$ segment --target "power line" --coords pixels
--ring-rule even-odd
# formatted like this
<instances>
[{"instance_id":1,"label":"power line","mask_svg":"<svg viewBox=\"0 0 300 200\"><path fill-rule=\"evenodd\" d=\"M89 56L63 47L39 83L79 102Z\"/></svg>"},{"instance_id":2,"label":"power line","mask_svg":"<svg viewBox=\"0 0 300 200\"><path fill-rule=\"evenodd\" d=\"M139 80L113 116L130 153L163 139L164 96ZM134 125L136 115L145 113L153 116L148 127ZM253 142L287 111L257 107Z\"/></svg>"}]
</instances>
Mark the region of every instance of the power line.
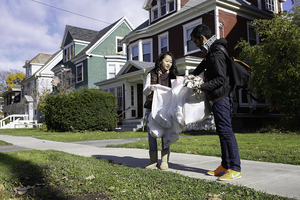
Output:
<instances>
[{"instance_id":1,"label":"power line","mask_svg":"<svg viewBox=\"0 0 300 200\"><path fill-rule=\"evenodd\" d=\"M109 24L111 25L112 23L101 20L94 18L90 17L80 14L70 11L60 8L44 3L34 0L30 0L33 2L41 4L45 6L46 6L59 10L70 13L75 15L79 15L78 16L86 18L97 21L104 23Z\"/></svg>"}]
</instances>

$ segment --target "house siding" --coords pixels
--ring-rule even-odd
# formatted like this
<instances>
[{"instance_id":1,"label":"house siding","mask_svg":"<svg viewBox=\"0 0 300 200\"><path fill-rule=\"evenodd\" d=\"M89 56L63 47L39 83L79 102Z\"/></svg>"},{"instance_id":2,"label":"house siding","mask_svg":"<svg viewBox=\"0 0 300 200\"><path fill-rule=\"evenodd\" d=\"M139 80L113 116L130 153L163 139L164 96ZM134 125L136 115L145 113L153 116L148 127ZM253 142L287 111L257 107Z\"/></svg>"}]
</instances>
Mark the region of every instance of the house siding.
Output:
<instances>
[{"instance_id":1,"label":"house siding","mask_svg":"<svg viewBox=\"0 0 300 200\"><path fill-rule=\"evenodd\" d=\"M115 30L102 42L90 53L97 55L116 55L116 36L123 37L131 32L130 31L130 30L125 23L123 23Z\"/></svg>"},{"instance_id":2,"label":"house siding","mask_svg":"<svg viewBox=\"0 0 300 200\"><path fill-rule=\"evenodd\" d=\"M88 60L88 67L87 72L88 78L88 82L87 84L89 88L95 88L95 87L94 83L98 81L105 80L107 79L107 68L106 59L102 57L93 57L89 59Z\"/></svg>"},{"instance_id":3,"label":"house siding","mask_svg":"<svg viewBox=\"0 0 300 200\"><path fill-rule=\"evenodd\" d=\"M68 31L64 45L65 46L66 46L72 42L73 40L73 38L69 32Z\"/></svg>"},{"instance_id":4,"label":"house siding","mask_svg":"<svg viewBox=\"0 0 300 200\"><path fill-rule=\"evenodd\" d=\"M87 45L78 44L73 45L76 46L74 48L75 52L75 56L81 52L86 46Z\"/></svg>"}]
</instances>

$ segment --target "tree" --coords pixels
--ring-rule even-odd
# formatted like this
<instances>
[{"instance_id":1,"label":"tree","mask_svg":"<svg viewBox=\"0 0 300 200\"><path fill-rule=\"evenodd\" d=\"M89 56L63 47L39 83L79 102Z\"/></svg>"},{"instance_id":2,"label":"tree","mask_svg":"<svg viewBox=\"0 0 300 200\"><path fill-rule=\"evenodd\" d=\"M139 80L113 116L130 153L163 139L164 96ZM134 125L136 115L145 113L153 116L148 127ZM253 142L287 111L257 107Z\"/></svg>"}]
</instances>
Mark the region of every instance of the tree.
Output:
<instances>
[{"instance_id":1,"label":"tree","mask_svg":"<svg viewBox=\"0 0 300 200\"><path fill-rule=\"evenodd\" d=\"M18 72L20 73L10 74L9 74L6 80L7 89L10 89L14 87L22 81L26 76L23 72Z\"/></svg>"},{"instance_id":2,"label":"tree","mask_svg":"<svg viewBox=\"0 0 300 200\"><path fill-rule=\"evenodd\" d=\"M6 80L10 74L13 74L20 73L22 72L16 69L11 69L9 70L1 70L0 73L0 93L5 92L8 88L8 84L7 86Z\"/></svg>"},{"instance_id":3,"label":"tree","mask_svg":"<svg viewBox=\"0 0 300 200\"><path fill-rule=\"evenodd\" d=\"M296 7L289 12L280 13L270 20L264 19L254 20L252 24L257 26L257 32L261 39L261 42L257 45L251 46L248 42L241 40L235 48L242 48L242 52L239 56L240 59L249 60L251 68L251 89L254 94L261 94L270 104L271 108L277 110L284 115L285 122L290 122L288 126L294 126L299 127L300 99L300 45L300 8Z\"/></svg>"}]
</instances>

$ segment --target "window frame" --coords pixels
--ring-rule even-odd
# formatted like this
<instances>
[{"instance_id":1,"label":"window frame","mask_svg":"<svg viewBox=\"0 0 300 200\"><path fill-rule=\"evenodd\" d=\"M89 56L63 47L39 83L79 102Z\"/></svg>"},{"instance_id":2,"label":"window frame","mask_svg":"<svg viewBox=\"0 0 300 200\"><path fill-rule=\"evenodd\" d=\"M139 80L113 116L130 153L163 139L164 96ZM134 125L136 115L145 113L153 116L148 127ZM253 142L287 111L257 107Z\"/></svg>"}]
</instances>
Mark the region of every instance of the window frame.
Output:
<instances>
[{"instance_id":1,"label":"window frame","mask_svg":"<svg viewBox=\"0 0 300 200\"><path fill-rule=\"evenodd\" d=\"M184 44L183 43L184 51L184 55L186 55L194 53L201 51L199 48L194 49L196 50L188 51L188 47L187 42L191 40L188 40L189 37L190 39L190 35L187 34L187 30L195 28L196 26L202 24L202 18L200 18L196 20L189 23L183 25L183 38L184 36L183 40Z\"/></svg>"},{"instance_id":2,"label":"window frame","mask_svg":"<svg viewBox=\"0 0 300 200\"><path fill-rule=\"evenodd\" d=\"M176 6L177 0L164 0L165 2L165 4L164 5L160 4L163 2L161 1L157 1L157 4L151 8L151 21L153 21L158 20L158 19L163 17L171 13L176 11ZM173 1L174 6L173 4L173 10L170 10L170 6ZM165 7L165 12L163 15L162 12L162 7ZM157 17L155 17L155 12L157 12Z\"/></svg>"},{"instance_id":3,"label":"window frame","mask_svg":"<svg viewBox=\"0 0 300 200\"><path fill-rule=\"evenodd\" d=\"M124 49L125 49L123 44L122 42L120 46L118 43L118 41L122 40L123 38L124 37L116 36L116 53L119 54L124 54ZM118 47L121 46L122 46L122 51L118 51Z\"/></svg>"},{"instance_id":4,"label":"window frame","mask_svg":"<svg viewBox=\"0 0 300 200\"><path fill-rule=\"evenodd\" d=\"M84 73L83 72L83 63L79 63L81 64L76 65L76 83L79 83L83 82L84 78L83 77ZM81 67L81 79L82 80L78 81L78 74L79 76L78 72L78 68Z\"/></svg>"},{"instance_id":5,"label":"window frame","mask_svg":"<svg viewBox=\"0 0 300 200\"><path fill-rule=\"evenodd\" d=\"M250 29L254 29L258 27L253 25L252 26L251 22L247 22L247 39L249 44L251 44L250 41L251 37L250 39ZM256 36L255 41L256 39L256 44L259 44L259 36L257 32L255 34Z\"/></svg>"},{"instance_id":6,"label":"window frame","mask_svg":"<svg viewBox=\"0 0 300 200\"><path fill-rule=\"evenodd\" d=\"M75 48L74 43L71 43L69 44L64 47L63 54L63 61L66 62L70 60L75 57Z\"/></svg>"},{"instance_id":7,"label":"window frame","mask_svg":"<svg viewBox=\"0 0 300 200\"><path fill-rule=\"evenodd\" d=\"M165 33L158 35L158 51L160 55L162 52L162 47L163 49L162 45L161 40L165 38L166 38L167 42L166 46L167 50L165 51L169 51L169 32L165 32Z\"/></svg>"},{"instance_id":8,"label":"window frame","mask_svg":"<svg viewBox=\"0 0 300 200\"><path fill-rule=\"evenodd\" d=\"M107 79L115 78L118 73L120 70L124 65L124 63L116 62L107 62ZM110 65L114 65L115 66L114 69L115 72L113 77L110 77L110 74L112 74L110 71Z\"/></svg>"},{"instance_id":9,"label":"window frame","mask_svg":"<svg viewBox=\"0 0 300 200\"><path fill-rule=\"evenodd\" d=\"M133 57L133 48L137 47L138 53L137 57L137 61L142 61L142 62L144 61L143 58L143 44L151 43L150 44L150 61L145 61L146 62L153 62L153 42L152 38L148 39L140 40L137 42L133 43L129 45L129 59L132 60L137 56Z\"/></svg>"},{"instance_id":10,"label":"window frame","mask_svg":"<svg viewBox=\"0 0 300 200\"><path fill-rule=\"evenodd\" d=\"M275 12L275 7L276 9L275 5L275 1L273 0L265 0L265 9L272 12Z\"/></svg>"}]
</instances>

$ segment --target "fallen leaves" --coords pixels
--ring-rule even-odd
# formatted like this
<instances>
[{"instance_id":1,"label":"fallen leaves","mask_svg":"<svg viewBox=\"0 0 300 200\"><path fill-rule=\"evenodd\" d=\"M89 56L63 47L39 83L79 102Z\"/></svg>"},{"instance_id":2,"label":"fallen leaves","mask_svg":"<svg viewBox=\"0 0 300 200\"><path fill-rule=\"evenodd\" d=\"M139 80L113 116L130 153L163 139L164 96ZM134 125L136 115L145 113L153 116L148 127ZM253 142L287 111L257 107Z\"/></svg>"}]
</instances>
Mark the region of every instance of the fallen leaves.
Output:
<instances>
[{"instance_id":1,"label":"fallen leaves","mask_svg":"<svg viewBox=\"0 0 300 200\"><path fill-rule=\"evenodd\" d=\"M89 175L91 176L86 177L86 180L94 180L95 178L95 176L93 175Z\"/></svg>"}]
</instances>

